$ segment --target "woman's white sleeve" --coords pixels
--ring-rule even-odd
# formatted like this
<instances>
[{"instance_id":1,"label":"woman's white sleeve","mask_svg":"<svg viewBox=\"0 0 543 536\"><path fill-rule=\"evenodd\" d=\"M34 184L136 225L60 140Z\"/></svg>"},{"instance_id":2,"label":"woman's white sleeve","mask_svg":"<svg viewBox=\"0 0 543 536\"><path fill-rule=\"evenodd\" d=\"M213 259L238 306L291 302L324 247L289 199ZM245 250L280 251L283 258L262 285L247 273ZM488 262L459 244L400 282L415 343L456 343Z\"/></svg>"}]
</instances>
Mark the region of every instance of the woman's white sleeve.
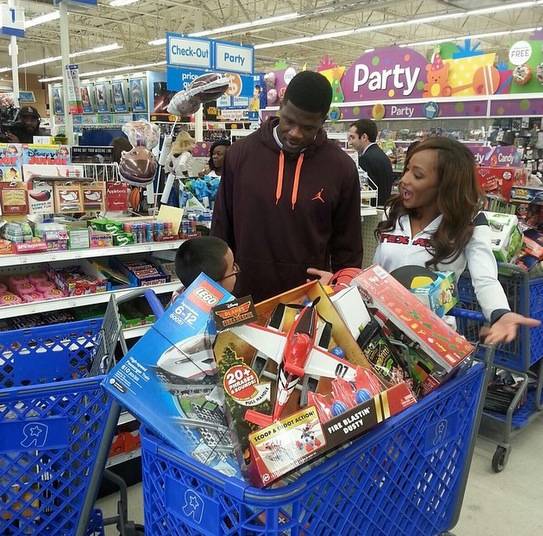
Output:
<instances>
[{"instance_id":1,"label":"woman's white sleeve","mask_svg":"<svg viewBox=\"0 0 543 536\"><path fill-rule=\"evenodd\" d=\"M472 238L465 249L467 264L477 299L480 306L486 319L490 321L493 312L499 310L511 310L506 295L498 279L498 272L497 263L491 248L491 235L488 225L476 225L474 231Z\"/></svg>"}]
</instances>

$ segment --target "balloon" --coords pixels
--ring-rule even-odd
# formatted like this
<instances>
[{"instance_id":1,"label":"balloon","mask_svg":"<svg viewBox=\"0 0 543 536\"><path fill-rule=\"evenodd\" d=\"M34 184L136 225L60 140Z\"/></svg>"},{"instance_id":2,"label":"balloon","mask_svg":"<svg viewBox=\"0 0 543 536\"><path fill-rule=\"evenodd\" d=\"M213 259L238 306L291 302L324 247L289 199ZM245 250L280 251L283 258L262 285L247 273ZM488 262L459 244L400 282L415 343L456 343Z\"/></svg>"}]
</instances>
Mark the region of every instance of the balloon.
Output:
<instances>
[{"instance_id":1,"label":"balloon","mask_svg":"<svg viewBox=\"0 0 543 536\"><path fill-rule=\"evenodd\" d=\"M212 101L217 99L229 89L230 79L227 75L212 73L206 73L193 80L186 89L175 94L172 98L167 108L168 113L179 116L190 115L197 111L202 103Z\"/></svg>"},{"instance_id":2,"label":"balloon","mask_svg":"<svg viewBox=\"0 0 543 536\"><path fill-rule=\"evenodd\" d=\"M278 94L276 90L274 89L269 89L267 93L268 106L269 105L274 105L276 102L278 98Z\"/></svg>"},{"instance_id":3,"label":"balloon","mask_svg":"<svg viewBox=\"0 0 543 536\"><path fill-rule=\"evenodd\" d=\"M150 150L142 146L137 146L127 152L123 150L119 166L119 172L123 180L134 186L145 186L150 183L153 179L157 169L157 163L156 159Z\"/></svg>"},{"instance_id":4,"label":"balloon","mask_svg":"<svg viewBox=\"0 0 543 536\"><path fill-rule=\"evenodd\" d=\"M276 83L276 78L275 73L271 72L269 73L268 73L264 76L264 80L268 89L271 89L275 87Z\"/></svg>"}]
</instances>

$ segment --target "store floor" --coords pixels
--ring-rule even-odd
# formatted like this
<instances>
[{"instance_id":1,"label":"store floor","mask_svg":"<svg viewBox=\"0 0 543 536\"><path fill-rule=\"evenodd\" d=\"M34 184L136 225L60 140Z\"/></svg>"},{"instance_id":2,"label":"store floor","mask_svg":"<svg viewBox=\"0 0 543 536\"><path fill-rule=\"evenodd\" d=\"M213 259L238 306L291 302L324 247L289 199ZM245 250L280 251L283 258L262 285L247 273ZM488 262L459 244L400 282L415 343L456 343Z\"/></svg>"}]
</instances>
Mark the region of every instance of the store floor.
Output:
<instances>
[{"instance_id":1,"label":"store floor","mask_svg":"<svg viewBox=\"0 0 543 536\"><path fill-rule=\"evenodd\" d=\"M543 451L543 414L525 430L513 439L513 447L508 465L502 473L496 474L491 471L490 462L495 449L495 444L483 438L479 438L476 446L467 490L460 520L454 531L455 536L532 536L543 534L543 518L540 514L541 505L543 500L543 465L541 455ZM143 523L141 484L133 486L129 489L129 519ZM99 505L106 515L113 515L116 497L112 496L100 500ZM117 535L115 530L108 528L105 535L112 536Z\"/></svg>"}]
</instances>

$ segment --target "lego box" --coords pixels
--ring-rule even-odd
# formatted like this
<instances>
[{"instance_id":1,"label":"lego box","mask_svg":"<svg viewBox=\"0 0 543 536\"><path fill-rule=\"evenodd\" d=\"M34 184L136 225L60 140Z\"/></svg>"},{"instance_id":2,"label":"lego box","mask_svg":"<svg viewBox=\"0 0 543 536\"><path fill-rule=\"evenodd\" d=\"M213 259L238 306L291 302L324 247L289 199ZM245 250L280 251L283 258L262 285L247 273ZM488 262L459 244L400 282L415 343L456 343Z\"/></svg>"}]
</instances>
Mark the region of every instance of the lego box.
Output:
<instances>
[{"instance_id":1,"label":"lego box","mask_svg":"<svg viewBox=\"0 0 543 536\"><path fill-rule=\"evenodd\" d=\"M221 403L220 393L216 388L217 368L213 358L212 343L214 336L214 326L210 314L212 306L229 301L232 296L202 273L167 310L107 376L103 385L119 402L154 432L182 452L229 476L239 476L239 466L235 457Z\"/></svg>"}]
</instances>

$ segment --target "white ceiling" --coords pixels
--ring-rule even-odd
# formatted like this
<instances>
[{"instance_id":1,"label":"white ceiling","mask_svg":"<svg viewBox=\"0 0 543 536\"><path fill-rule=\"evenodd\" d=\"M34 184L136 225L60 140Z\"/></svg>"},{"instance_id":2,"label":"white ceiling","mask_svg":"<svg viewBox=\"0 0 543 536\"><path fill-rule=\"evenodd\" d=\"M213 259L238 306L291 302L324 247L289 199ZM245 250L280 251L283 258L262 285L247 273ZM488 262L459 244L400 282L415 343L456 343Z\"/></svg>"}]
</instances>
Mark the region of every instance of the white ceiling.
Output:
<instances>
[{"instance_id":1,"label":"white ceiling","mask_svg":"<svg viewBox=\"0 0 543 536\"><path fill-rule=\"evenodd\" d=\"M200 0L141 0L128 6L110 7L109 1L99 0L99 7L69 14L71 48L74 52L118 42L123 49L77 58L81 72L160 61L165 58L165 46L148 46L148 41L164 36L167 31L187 33L294 12L301 14L296 20L215 35L214 37L246 43L259 44L387 23L460 12L492 6L518 4L519 0L421 0L207 0L205 4ZM429 22L357 34L338 38L257 50L257 70L266 70L280 58L294 65L314 67L323 55L328 54L338 63L347 65L368 48L465 35L543 26L543 3L523 2L532 6L477 16L471 15L438 22ZM24 39L19 40L20 63L60 55L59 20L29 28ZM490 50L506 50L509 45L530 35L523 33L482 39L483 45ZM53 10L52 1L17 1L24 7L27 20ZM49 76L60 75L60 62L28 68L28 72ZM0 68L9 66L8 39L0 39Z\"/></svg>"}]
</instances>

